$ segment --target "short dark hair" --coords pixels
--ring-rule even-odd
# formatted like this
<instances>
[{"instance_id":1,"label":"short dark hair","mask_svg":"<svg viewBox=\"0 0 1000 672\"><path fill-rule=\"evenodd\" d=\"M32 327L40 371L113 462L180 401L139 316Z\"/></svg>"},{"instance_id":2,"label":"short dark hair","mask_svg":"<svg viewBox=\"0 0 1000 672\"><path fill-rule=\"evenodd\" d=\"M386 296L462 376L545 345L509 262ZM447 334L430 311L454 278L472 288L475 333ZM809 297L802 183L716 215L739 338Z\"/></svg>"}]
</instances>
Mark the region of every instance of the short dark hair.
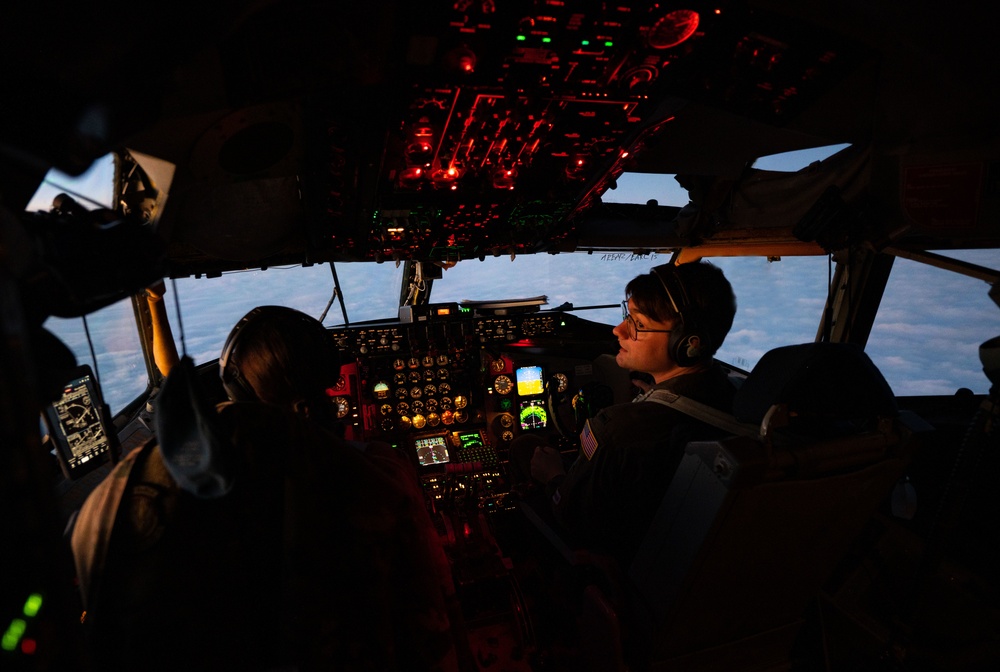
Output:
<instances>
[{"instance_id":1,"label":"short dark hair","mask_svg":"<svg viewBox=\"0 0 1000 672\"><path fill-rule=\"evenodd\" d=\"M732 325L736 311L736 299L731 285L720 268L707 261L701 260L675 266L671 269L687 293L689 304L686 310L704 332L712 347L704 356L712 356L722 344ZM632 299L638 311L659 322L673 321L680 318L667 295L663 285L654 273L650 272L636 277L625 286L626 297Z\"/></svg>"}]
</instances>

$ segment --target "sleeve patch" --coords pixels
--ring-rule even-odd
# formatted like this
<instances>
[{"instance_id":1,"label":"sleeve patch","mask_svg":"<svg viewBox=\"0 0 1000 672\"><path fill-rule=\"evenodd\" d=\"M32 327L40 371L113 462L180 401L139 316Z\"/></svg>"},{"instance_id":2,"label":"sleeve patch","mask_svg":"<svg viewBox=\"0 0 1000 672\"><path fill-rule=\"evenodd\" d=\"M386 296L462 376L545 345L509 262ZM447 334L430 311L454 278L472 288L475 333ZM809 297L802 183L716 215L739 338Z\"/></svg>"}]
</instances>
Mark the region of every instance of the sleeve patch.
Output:
<instances>
[{"instance_id":1,"label":"sleeve patch","mask_svg":"<svg viewBox=\"0 0 1000 672\"><path fill-rule=\"evenodd\" d=\"M581 433L580 438L581 451L588 460L591 460L598 447L598 443L597 439L593 433L591 427L590 421L588 418Z\"/></svg>"}]
</instances>

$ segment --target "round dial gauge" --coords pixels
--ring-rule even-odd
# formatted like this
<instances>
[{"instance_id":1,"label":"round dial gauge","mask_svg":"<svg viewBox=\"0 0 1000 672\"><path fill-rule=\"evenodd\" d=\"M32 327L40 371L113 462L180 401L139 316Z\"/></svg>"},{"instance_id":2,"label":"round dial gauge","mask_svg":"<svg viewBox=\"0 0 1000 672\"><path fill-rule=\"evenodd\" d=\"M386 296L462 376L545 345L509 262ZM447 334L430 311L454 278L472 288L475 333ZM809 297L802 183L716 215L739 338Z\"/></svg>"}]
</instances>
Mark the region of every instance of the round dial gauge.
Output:
<instances>
[{"instance_id":1,"label":"round dial gauge","mask_svg":"<svg viewBox=\"0 0 1000 672\"><path fill-rule=\"evenodd\" d=\"M422 358L422 365L425 367L430 367L434 366L435 361L433 357L429 355L427 355Z\"/></svg>"},{"instance_id":2,"label":"round dial gauge","mask_svg":"<svg viewBox=\"0 0 1000 672\"><path fill-rule=\"evenodd\" d=\"M425 407L428 411L436 410L439 405L437 399L433 398L429 398L426 402Z\"/></svg>"},{"instance_id":3,"label":"round dial gauge","mask_svg":"<svg viewBox=\"0 0 1000 672\"><path fill-rule=\"evenodd\" d=\"M431 396L437 394L437 389L434 384L429 384L424 386L424 394Z\"/></svg>"},{"instance_id":4,"label":"round dial gauge","mask_svg":"<svg viewBox=\"0 0 1000 672\"><path fill-rule=\"evenodd\" d=\"M440 366L444 366L448 364L449 360L448 356L445 354L439 354L436 359L436 363Z\"/></svg>"},{"instance_id":5,"label":"round dial gauge","mask_svg":"<svg viewBox=\"0 0 1000 672\"><path fill-rule=\"evenodd\" d=\"M402 370L406 367L406 363L402 358L398 358L393 361L393 368L398 371Z\"/></svg>"},{"instance_id":6,"label":"round dial gauge","mask_svg":"<svg viewBox=\"0 0 1000 672\"><path fill-rule=\"evenodd\" d=\"M501 433L501 440L505 442L509 442L513 440L514 436L510 430L507 430Z\"/></svg>"},{"instance_id":7,"label":"round dial gauge","mask_svg":"<svg viewBox=\"0 0 1000 672\"><path fill-rule=\"evenodd\" d=\"M404 430L408 430L412 425L412 419L408 416L401 416L399 419L399 424L400 428Z\"/></svg>"},{"instance_id":8,"label":"round dial gauge","mask_svg":"<svg viewBox=\"0 0 1000 672\"><path fill-rule=\"evenodd\" d=\"M512 427L514 423L514 417L507 413L505 413L499 416L499 421L501 425L506 428Z\"/></svg>"},{"instance_id":9,"label":"round dial gauge","mask_svg":"<svg viewBox=\"0 0 1000 672\"><path fill-rule=\"evenodd\" d=\"M700 18L696 11L684 9L679 9L667 13L651 28L648 37L649 45L655 49L666 49L680 44L691 37L697 29Z\"/></svg>"},{"instance_id":10,"label":"round dial gauge","mask_svg":"<svg viewBox=\"0 0 1000 672\"><path fill-rule=\"evenodd\" d=\"M450 371L445 368L439 368L437 375L440 380L447 380L450 375Z\"/></svg>"},{"instance_id":11,"label":"round dial gauge","mask_svg":"<svg viewBox=\"0 0 1000 672\"><path fill-rule=\"evenodd\" d=\"M379 409L380 414L384 416L389 415L393 412L393 408L391 404L386 403L381 405Z\"/></svg>"},{"instance_id":12,"label":"round dial gauge","mask_svg":"<svg viewBox=\"0 0 1000 672\"><path fill-rule=\"evenodd\" d=\"M344 376L340 375L332 387L333 390L342 391L346 389L347 382Z\"/></svg>"},{"instance_id":13,"label":"round dial gauge","mask_svg":"<svg viewBox=\"0 0 1000 672\"><path fill-rule=\"evenodd\" d=\"M411 371L408 378L411 383L419 383L422 379L419 371Z\"/></svg>"},{"instance_id":14,"label":"round dial gauge","mask_svg":"<svg viewBox=\"0 0 1000 672\"><path fill-rule=\"evenodd\" d=\"M461 409L467 407L468 399L463 395L456 395L454 398L454 404L457 409Z\"/></svg>"},{"instance_id":15,"label":"round dial gauge","mask_svg":"<svg viewBox=\"0 0 1000 672\"><path fill-rule=\"evenodd\" d=\"M510 378L505 375L499 375L494 381L494 389L500 394L505 395L511 392L513 388L513 384Z\"/></svg>"},{"instance_id":16,"label":"round dial gauge","mask_svg":"<svg viewBox=\"0 0 1000 672\"><path fill-rule=\"evenodd\" d=\"M422 395L422 390L419 386L415 386L411 388L410 393L411 398L415 399L419 399Z\"/></svg>"},{"instance_id":17,"label":"round dial gauge","mask_svg":"<svg viewBox=\"0 0 1000 672\"><path fill-rule=\"evenodd\" d=\"M428 424L433 427L433 426L437 426L440 422L440 418L439 414L435 412L430 412L427 417Z\"/></svg>"},{"instance_id":18,"label":"round dial gauge","mask_svg":"<svg viewBox=\"0 0 1000 672\"><path fill-rule=\"evenodd\" d=\"M408 391L405 387L401 387L396 389L394 394L397 399L404 399L408 397Z\"/></svg>"},{"instance_id":19,"label":"round dial gauge","mask_svg":"<svg viewBox=\"0 0 1000 672\"><path fill-rule=\"evenodd\" d=\"M441 422L445 425L451 425L454 421L454 417L453 412L449 410L446 410L441 413Z\"/></svg>"},{"instance_id":20,"label":"round dial gauge","mask_svg":"<svg viewBox=\"0 0 1000 672\"><path fill-rule=\"evenodd\" d=\"M336 418L345 418L350 412L350 402L348 397L342 396L333 397L333 401L335 408Z\"/></svg>"},{"instance_id":21,"label":"round dial gauge","mask_svg":"<svg viewBox=\"0 0 1000 672\"><path fill-rule=\"evenodd\" d=\"M459 423L465 423L468 419L468 413L464 410L460 410L455 412L454 416L456 421Z\"/></svg>"},{"instance_id":22,"label":"round dial gauge","mask_svg":"<svg viewBox=\"0 0 1000 672\"><path fill-rule=\"evenodd\" d=\"M412 426L417 429L422 429L426 424L426 418L420 414L415 414L412 419Z\"/></svg>"},{"instance_id":23,"label":"round dial gauge","mask_svg":"<svg viewBox=\"0 0 1000 672\"><path fill-rule=\"evenodd\" d=\"M420 362L416 357L412 357L407 360L407 366L412 369L419 368Z\"/></svg>"},{"instance_id":24,"label":"round dial gauge","mask_svg":"<svg viewBox=\"0 0 1000 672\"><path fill-rule=\"evenodd\" d=\"M393 383L397 386L405 385L407 382L407 378L405 374L401 373L395 373L393 379Z\"/></svg>"},{"instance_id":25,"label":"round dial gauge","mask_svg":"<svg viewBox=\"0 0 1000 672\"><path fill-rule=\"evenodd\" d=\"M440 394L445 395L449 394L451 390L451 384L442 382L438 387Z\"/></svg>"},{"instance_id":26,"label":"round dial gauge","mask_svg":"<svg viewBox=\"0 0 1000 672\"><path fill-rule=\"evenodd\" d=\"M408 415L410 411L410 405L406 402L401 402L397 404L396 409L397 414L402 415Z\"/></svg>"},{"instance_id":27,"label":"round dial gauge","mask_svg":"<svg viewBox=\"0 0 1000 672\"><path fill-rule=\"evenodd\" d=\"M554 376L557 382L557 391L560 393L565 392L568 387L569 382L566 374L560 373L555 373Z\"/></svg>"},{"instance_id":28,"label":"round dial gauge","mask_svg":"<svg viewBox=\"0 0 1000 672\"><path fill-rule=\"evenodd\" d=\"M425 406L423 401L419 400L414 400L412 403L412 409L414 413L420 413L424 410Z\"/></svg>"},{"instance_id":29,"label":"round dial gauge","mask_svg":"<svg viewBox=\"0 0 1000 672\"><path fill-rule=\"evenodd\" d=\"M496 359L491 362L491 370L495 373L501 372L505 370L505 363L503 359Z\"/></svg>"}]
</instances>

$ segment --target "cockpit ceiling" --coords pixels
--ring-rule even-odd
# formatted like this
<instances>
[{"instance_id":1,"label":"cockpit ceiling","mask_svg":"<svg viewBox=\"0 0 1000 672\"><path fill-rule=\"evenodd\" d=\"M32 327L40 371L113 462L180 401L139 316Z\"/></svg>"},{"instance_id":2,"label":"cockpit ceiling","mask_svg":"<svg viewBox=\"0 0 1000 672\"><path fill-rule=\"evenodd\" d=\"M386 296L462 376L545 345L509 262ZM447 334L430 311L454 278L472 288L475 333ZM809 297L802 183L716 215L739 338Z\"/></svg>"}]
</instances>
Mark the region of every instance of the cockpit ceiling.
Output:
<instances>
[{"instance_id":1,"label":"cockpit ceiling","mask_svg":"<svg viewBox=\"0 0 1000 672\"><path fill-rule=\"evenodd\" d=\"M71 31L39 36L31 48L66 52L77 60L43 59L37 80L2 75L32 93L18 111L3 103L3 145L70 169L82 152L126 147L173 162L178 168L159 225L175 275L302 261L455 260L500 255L580 250L758 245L820 251L848 235L799 224L805 213L858 223L871 241L938 246L991 246L1000 243L990 178L996 150L997 70L985 31L969 19L970 36L940 36L934 15L911 2L803 3L795 1L666 3L647 1L460 0L446 3L230 2L190 27L183 16L137 9L127 17L101 17L103 35L122 35L74 53L88 22ZM734 216L732 204L761 181L779 180L746 168L759 155L847 142L864 154L863 165L845 177L840 164L789 181L812 186L798 194L795 207L745 209ZM676 173L690 190L693 208L682 213L665 206L608 207L599 200L624 171ZM107 23L128 20L160 35L157 41L138 40L134 31L111 31ZM103 124L100 133L87 132L78 120L89 114Z\"/></svg>"}]
</instances>

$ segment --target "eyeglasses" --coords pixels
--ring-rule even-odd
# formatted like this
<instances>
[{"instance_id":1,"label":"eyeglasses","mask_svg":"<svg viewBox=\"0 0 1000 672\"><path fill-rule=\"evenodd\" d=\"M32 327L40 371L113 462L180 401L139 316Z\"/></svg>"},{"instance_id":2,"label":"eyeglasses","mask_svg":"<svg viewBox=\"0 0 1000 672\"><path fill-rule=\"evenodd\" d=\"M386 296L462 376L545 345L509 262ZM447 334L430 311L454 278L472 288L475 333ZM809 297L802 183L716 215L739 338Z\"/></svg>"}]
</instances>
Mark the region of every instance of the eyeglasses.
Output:
<instances>
[{"instance_id":1,"label":"eyeglasses","mask_svg":"<svg viewBox=\"0 0 1000 672\"><path fill-rule=\"evenodd\" d=\"M667 329L655 329L639 328L634 319L629 313L627 300L622 302L623 320L627 327L627 332L631 340L637 340L639 332L648 332L669 333L673 330Z\"/></svg>"}]
</instances>

